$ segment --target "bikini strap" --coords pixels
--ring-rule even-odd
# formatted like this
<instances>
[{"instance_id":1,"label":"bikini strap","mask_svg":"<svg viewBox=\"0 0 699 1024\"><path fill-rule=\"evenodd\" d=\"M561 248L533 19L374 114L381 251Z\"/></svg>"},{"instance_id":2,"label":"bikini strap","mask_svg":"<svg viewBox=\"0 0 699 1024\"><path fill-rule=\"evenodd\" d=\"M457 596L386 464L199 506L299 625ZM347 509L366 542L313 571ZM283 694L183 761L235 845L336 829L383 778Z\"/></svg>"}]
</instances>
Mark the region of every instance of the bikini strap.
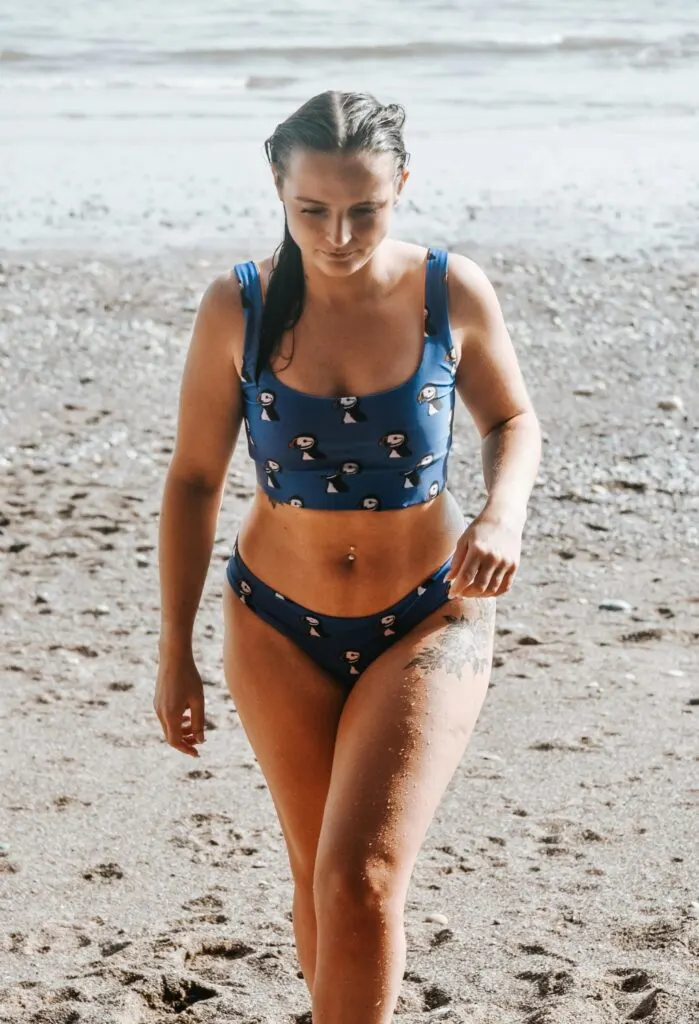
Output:
<instances>
[{"instance_id":1,"label":"bikini strap","mask_svg":"<svg viewBox=\"0 0 699 1024\"><path fill-rule=\"evenodd\" d=\"M447 278L448 258L448 253L445 249L429 248L427 258L425 294L425 329L427 337L432 340L434 344L448 352L452 344L449 323Z\"/></svg>"},{"instance_id":2,"label":"bikini strap","mask_svg":"<svg viewBox=\"0 0 699 1024\"><path fill-rule=\"evenodd\" d=\"M245 319L245 333L243 359L243 379L245 383L253 381L255 377L255 368L259 343L259 337L262 313L262 302L261 285L258 267L254 260L236 264L233 269L240 285L241 297Z\"/></svg>"}]
</instances>

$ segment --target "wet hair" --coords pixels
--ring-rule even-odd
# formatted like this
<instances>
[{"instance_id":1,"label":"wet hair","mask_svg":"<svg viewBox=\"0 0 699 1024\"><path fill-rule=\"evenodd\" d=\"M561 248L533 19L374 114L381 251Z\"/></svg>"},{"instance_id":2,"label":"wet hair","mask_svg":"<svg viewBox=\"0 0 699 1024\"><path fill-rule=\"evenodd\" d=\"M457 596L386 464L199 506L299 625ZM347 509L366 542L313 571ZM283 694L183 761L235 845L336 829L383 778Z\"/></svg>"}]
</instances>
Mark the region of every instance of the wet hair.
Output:
<instances>
[{"instance_id":1,"label":"wet hair","mask_svg":"<svg viewBox=\"0 0 699 1024\"><path fill-rule=\"evenodd\" d=\"M385 152L395 154L396 175L400 174L408 162L402 131L405 120L405 109L399 104L382 105L373 95L367 93L327 91L310 99L276 127L272 135L265 141L265 150L269 163L274 166L283 181L292 152L299 148L314 152L335 153ZM305 281L300 249L290 234L285 213L284 238L274 254L261 322L259 344L255 370L256 379L269 362L280 342L284 331L292 329L301 317L305 298Z\"/></svg>"}]
</instances>

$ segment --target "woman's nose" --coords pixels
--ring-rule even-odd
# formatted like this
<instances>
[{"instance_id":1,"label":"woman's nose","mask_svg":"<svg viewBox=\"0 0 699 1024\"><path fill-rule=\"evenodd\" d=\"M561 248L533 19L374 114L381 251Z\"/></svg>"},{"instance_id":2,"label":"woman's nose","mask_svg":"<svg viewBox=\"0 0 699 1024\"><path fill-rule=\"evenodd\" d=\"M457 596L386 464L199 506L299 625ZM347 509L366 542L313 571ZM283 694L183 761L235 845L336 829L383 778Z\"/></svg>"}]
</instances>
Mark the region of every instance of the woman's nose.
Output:
<instances>
[{"instance_id":1,"label":"woman's nose","mask_svg":"<svg viewBox=\"0 0 699 1024\"><path fill-rule=\"evenodd\" d=\"M349 218L342 216L337 216L331 220L329 239L333 246L338 249L347 244L352 236L351 224Z\"/></svg>"}]
</instances>

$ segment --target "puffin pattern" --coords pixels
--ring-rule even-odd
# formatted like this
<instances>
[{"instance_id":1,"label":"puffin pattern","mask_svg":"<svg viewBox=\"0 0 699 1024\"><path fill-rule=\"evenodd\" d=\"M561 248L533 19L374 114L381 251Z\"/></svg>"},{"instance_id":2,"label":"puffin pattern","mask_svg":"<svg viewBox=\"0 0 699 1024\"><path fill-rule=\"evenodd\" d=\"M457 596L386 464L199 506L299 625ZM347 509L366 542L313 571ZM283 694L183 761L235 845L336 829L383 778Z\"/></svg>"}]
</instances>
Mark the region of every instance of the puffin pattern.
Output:
<instances>
[{"instance_id":1,"label":"puffin pattern","mask_svg":"<svg viewBox=\"0 0 699 1024\"><path fill-rule=\"evenodd\" d=\"M384 610L368 616L344 617L325 615L307 608L269 586L254 575L241 558L236 540L226 571L228 583L242 602L260 617L289 638L344 687L349 688L378 656L432 612L449 600L448 585L444 578L451 564L451 557L403 598Z\"/></svg>"},{"instance_id":2,"label":"puffin pattern","mask_svg":"<svg viewBox=\"0 0 699 1024\"><path fill-rule=\"evenodd\" d=\"M255 463L259 485L274 501L305 509L378 511L401 508L431 500L447 486L447 466L452 437L457 356L449 326L447 283L447 252L440 249L428 249L426 260L423 348L418 369L402 385L365 395L318 396L289 387L266 366L256 373L262 305L258 266L252 261L233 267L241 289L246 328L241 381L248 452Z\"/></svg>"},{"instance_id":3,"label":"puffin pattern","mask_svg":"<svg viewBox=\"0 0 699 1024\"><path fill-rule=\"evenodd\" d=\"M333 403L334 407L343 410L342 423L351 423L366 422L366 417L360 408L360 401L358 397L354 396L340 397Z\"/></svg>"}]
</instances>

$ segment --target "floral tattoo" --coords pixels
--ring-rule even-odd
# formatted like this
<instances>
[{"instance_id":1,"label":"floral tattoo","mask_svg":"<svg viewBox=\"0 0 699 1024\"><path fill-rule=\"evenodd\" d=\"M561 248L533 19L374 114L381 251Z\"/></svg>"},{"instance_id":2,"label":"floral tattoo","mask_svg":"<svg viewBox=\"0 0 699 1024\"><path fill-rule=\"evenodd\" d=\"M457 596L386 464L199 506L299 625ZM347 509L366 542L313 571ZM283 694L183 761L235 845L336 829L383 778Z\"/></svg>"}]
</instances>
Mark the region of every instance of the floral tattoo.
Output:
<instances>
[{"instance_id":1,"label":"floral tattoo","mask_svg":"<svg viewBox=\"0 0 699 1024\"><path fill-rule=\"evenodd\" d=\"M450 614L445 614L446 625L433 640L426 645L408 664L405 668L417 668L429 671L441 670L460 677L465 665L469 665L475 676L487 671L490 661L490 650L495 611L495 601L491 599L475 599L475 614L457 616Z\"/></svg>"}]
</instances>

